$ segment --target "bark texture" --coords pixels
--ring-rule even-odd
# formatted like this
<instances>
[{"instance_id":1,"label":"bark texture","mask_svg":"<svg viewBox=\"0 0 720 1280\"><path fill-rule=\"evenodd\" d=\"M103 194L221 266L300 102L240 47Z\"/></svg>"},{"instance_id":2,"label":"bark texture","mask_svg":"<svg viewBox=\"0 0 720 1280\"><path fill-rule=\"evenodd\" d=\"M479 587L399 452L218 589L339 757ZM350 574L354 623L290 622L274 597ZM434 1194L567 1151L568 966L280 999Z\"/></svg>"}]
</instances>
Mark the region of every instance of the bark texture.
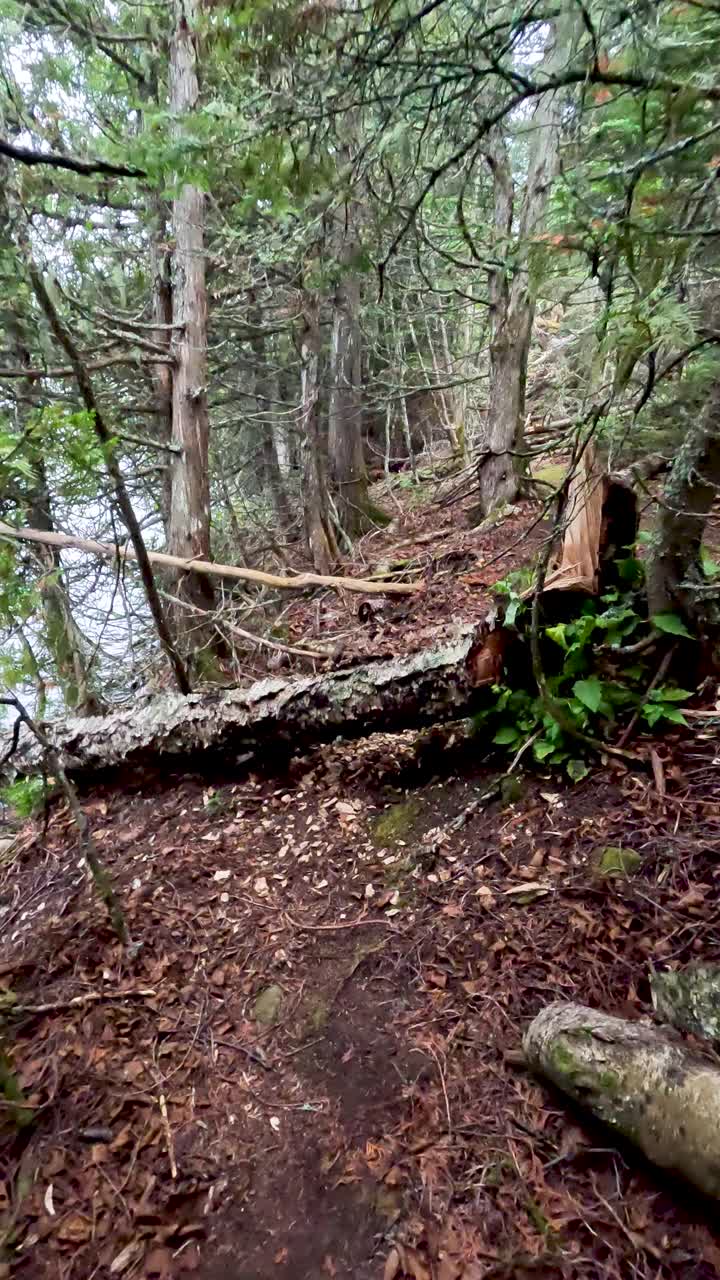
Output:
<instances>
[{"instance_id":1,"label":"bark texture","mask_svg":"<svg viewBox=\"0 0 720 1280\"><path fill-rule=\"evenodd\" d=\"M252 308L249 312L249 321L254 330L250 339L250 344L253 355L256 405L256 429L258 437L257 460L257 470L261 486L269 492L281 531L286 532L292 524L292 514L279 461L274 427L275 403L278 398L277 386L269 362L266 338L262 332L263 318L261 309L257 304L255 296L251 291Z\"/></svg>"},{"instance_id":2,"label":"bark texture","mask_svg":"<svg viewBox=\"0 0 720 1280\"><path fill-rule=\"evenodd\" d=\"M72 774L87 774L119 767L138 769L178 766L189 758L219 757L228 768L249 756L276 753L280 744L293 748L301 744L330 739L340 734L352 737L376 731L400 730L448 718L474 706L497 675L487 669L484 628L474 626L463 629L456 639L439 647L398 659L371 663L365 666L296 680L264 679L245 689L183 697L167 693L143 706L128 707L101 718L75 718L43 726L48 738L58 753L63 767ZM6 767L19 775L39 767L40 753L36 740L27 734Z\"/></svg>"},{"instance_id":3,"label":"bark texture","mask_svg":"<svg viewBox=\"0 0 720 1280\"><path fill-rule=\"evenodd\" d=\"M168 552L187 560L210 557L210 515L208 461L209 426L207 400L207 299L204 236L205 200L202 191L186 182L174 200L172 215L174 247L172 290L175 365L172 390L172 443L183 451L172 455L170 467L170 509L168 527ZM175 129L182 131L181 117L196 108L199 96L195 32L199 7L198 0L175 0L175 28L171 44L171 108L179 122ZM200 608L212 609L214 600L212 587L204 576L182 573L178 586L179 595ZM176 620L178 626L187 625L188 614L180 610Z\"/></svg>"},{"instance_id":4,"label":"bark texture","mask_svg":"<svg viewBox=\"0 0 720 1280\"><path fill-rule=\"evenodd\" d=\"M718 1043L720 1039L720 966L691 965L678 971L650 974L650 984L654 1011L657 1018L682 1030Z\"/></svg>"},{"instance_id":5,"label":"bark texture","mask_svg":"<svg viewBox=\"0 0 720 1280\"><path fill-rule=\"evenodd\" d=\"M639 1148L654 1164L681 1176L709 1196L720 1196L720 1070L671 1040L665 1033L648 1025L611 1017L581 1005L556 1003L543 1010L530 1025L522 1042L527 1064Z\"/></svg>"},{"instance_id":6,"label":"bark texture","mask_svg":"<svg viewBox=\"0 0 720 1280\"><path fill-rule=\"evenodd\" d=\"M303 311L303 325L299 341L301 360L301 387L300 428L303 458L303 499L306 541L316 572L327 575L340 557L329 515L326 448L321 423L319 370L320 350L319 303L315 295L306 292Z\"/></svg>"},{"instance_id":7,"label":"bark texture","mask_svg":"<svg viewBox=\"0 0 720 1280\"><path fill-rule=\"evenodd\" d=\"M702 569L700 552L706 521L720 488L720 378L713 386L705 412L690 430L679 450L666 485L647 573L647 589L651 615L674 610L685 617L691 629L704 630L709 623L714 631L720 627L720 612L717 605L717 588L709 588Z\"/></svg>"},{"instance_id":8,"label":"bark texture","mask_svg":"<svg viewBox=\"0 0 720 1280\"><path fill-rule=\"evenodd\" d=\"M367 530L368 486L362 435L360 308L361 304L360 279L351 266L358 249L352 229L352 205L346 204L337 215L338 259L339 277L334 292L330 364L329 436L328 447L331 474L339 522L344 532L352 539Z\"/></svg>"}]
</instances>

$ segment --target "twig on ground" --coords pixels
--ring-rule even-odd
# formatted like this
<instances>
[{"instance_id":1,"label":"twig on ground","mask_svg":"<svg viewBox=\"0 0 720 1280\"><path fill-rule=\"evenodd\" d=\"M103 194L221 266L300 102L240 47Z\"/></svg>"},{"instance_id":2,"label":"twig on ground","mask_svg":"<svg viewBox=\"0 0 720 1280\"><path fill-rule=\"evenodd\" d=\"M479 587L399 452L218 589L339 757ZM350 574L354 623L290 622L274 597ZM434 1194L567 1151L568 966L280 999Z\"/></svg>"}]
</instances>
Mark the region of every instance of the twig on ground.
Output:
<instances>
[{"instance_id":1,"label":"twig on ground","mask_svg":"<svg viewBox=\"0 0 720 1280\"><path fill-rule=\"evenodd\" d=\"M170 1127L165 1096L161 1093L158 1100L166 1142L171 1176L176 1181L178 1172L175 1155L174 1143Z\"/></svg>"},{"instance_id":2,"label":"twig on ground","mask_svg":"<svg viewBox=\"0 0 720 1280\"><path fill-rule=\"evenodd\" d=\"M129 998L143 998L154 997L158 993L153 989L138 989L134 990L111 992L92 992L65 1000L61 1000L34 1005L10 1004L1 1012L15 1014L41 1014L79 1007L90 1003L108 1001Z\"/></svg>"},{"instance_id":3,"label":"twig on ground","mask_svg":"<svg viewBox=\"0 0 720 1280\"><path fill-rule=\"evenodd\" d=\"M392 927L390 921L382 918L372 918L360 917L353 921L342 922L327 924L310 924L297 921L284 912L285 917L291 926L301 931L325 931L338 930L363 926L372 926L381 925L387 927Z\"/></svg>"},{"instance_id":4,"label":"twig on ground","mask_svg":"<svg viewBox=\"0 0 720 1280\"><path fill-rule=\"evenodd\" d=\"M443 1068L438 1055L431 1045L426 1045L427 1048L436 1062L440 1079L441 1086L444 1098L447 1120L447 1134L449 1138L452 1137L452 1120L449 1100Z\"/></svg>"}]
</instances>

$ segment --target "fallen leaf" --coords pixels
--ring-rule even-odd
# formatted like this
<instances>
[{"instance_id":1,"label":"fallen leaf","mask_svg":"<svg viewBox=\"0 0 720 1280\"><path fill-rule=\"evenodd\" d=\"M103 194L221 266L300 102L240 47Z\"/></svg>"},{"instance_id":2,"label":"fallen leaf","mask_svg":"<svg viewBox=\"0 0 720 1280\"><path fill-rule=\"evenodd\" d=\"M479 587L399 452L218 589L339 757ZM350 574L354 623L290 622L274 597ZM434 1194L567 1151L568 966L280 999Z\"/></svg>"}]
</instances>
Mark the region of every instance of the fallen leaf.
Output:
<instances>
[{"instance_id":1,"label":"fallen leaf","mask_svg":"<svg viewBox=\"0 0 720 1280\"><path fill-rule=\"evenodd\" d=\"M139 1241L135 1240L129 1243L113 1260L110 1265L109 1270L111 1275L117 1275L122 1273L134 1260L142 1247Z\"/></svg>"},{"instance_id":2,"label":"fallen leaf","mask_svg":"<svg viewBox=\"0 0 720 1280\"><path fill-rule=\"evenodd\" d=\"M427 972L426 978L428 982L437 987L444 989L447 984L447 975L440 971L431 970Z\"/></svg>"},{"instance_id":3,"label":"fallen leaf","mask_svg":"<svg viewBox=\"0 0 720 1280\"><path fill-rule=\"evenodd\" d=\"M71 1243L83 1243L91 1237L91 1225L89 1221L78 1213L72 1213L61 1222L57 1234L59 1239Z\"/></svg>"},{"instance_id":4,"label":"fallen leaf","mask_svg":"<svg viewBox=\"0 0 720 1280\"><path fill-rule=\"evenodd\" d=\"M522 902L528 902L537 897L546 895L550 890L551 887L544 883L535 881L513 886L503 892L503 896L507 896L519 898Z\"/></svg>"},{"instance_id":5,"label":"fallen leaf","mask_svg":"<svg viewBox=\"0 0 720 1280\"><path fill-rule=\"evenodd\" d=\"M393 1246L388 1255L385 1264L383 1275L383 1280L395 1280L400 1270L400 1256L397 1248Z\"/></svg>"},{"instance_id":6,"label":"fallen leaf","mask_svg":"<svg viewBox=\"0 0 720 1280\"><path fill-rule=\"evenodd\" d=\"M263 876L256 878L253 884L253 889L255 893L261 896L267 895L268 891L268 886L267 879Z\"/></svg>"},{"instance_id":7,"label":"fallen leaf","mask_svg":"<svg viewBox=\"0 0 720 1280\"><path fill-rule=\"evenodd\" d=\"M44 1200L44 1205L49 1216L54 1217L56 1213L53 1200L53 1185L51 1182L46 1189Z\"/></svg>"},{"instance_id":8,"label":"fallen leaf","mask_svg":"<svg viewBox=\"0 0 720 1280\"><path fill-rule=\"evenodd\" d=\"M218 883L224 883L232 874L230 869L222 869L215 872L213 876L213 880Z\"/></svg>"},{"instance_id":9,"label":"fallen leaf","mask_svg":"<svg viewBox=\"0 0 720 1280\"><path fill-rule=\"evenodd\" d=\"M276 1265L280 1265L286 1262L288 1257L288 1247L280 1248L275 1255L273 1260Z\"/></svg>"}]
</instances>

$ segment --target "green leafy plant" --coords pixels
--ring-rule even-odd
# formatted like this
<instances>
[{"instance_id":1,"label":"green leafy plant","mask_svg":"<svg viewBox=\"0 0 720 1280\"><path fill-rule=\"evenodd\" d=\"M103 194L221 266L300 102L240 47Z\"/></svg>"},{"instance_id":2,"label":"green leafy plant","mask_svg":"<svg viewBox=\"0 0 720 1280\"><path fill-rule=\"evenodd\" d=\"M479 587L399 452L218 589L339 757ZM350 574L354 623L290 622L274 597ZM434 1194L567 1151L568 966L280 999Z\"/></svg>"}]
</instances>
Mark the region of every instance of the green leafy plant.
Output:
<instances>
[{"instance_id":1,"label":"green leafy plant","mask_svg":"<svg viewBox=\"0 0 720 1280\"><path fill-rule=\"evenodd\" d=\"M501 685L493 686L494 701L474 717L475 732L492 733L492 744L514 755L525 747L538 764L564 767L569 777L577 782L589 772L576 734L609 740L619 714L638 714L650 729L661 721L682 725L687 724L679 705L691 696L690 691L667 684L647 692L653 674L644 659L629 664L619 663L613 653L635 640L637 631L647 627L648 620L640 610L640 597L613 589L597 600L584 601L579 616L569 621L548 624L541 628L547 690L557 718L537 691ZM516 629L522 635L528 624L527 602L520 596L527 574L511 574L495 589L509 597L503 625ZM659 630L677 636L686 635L682 621L673 614L662 614L649 621Z\"/></svg>"},{"instance_id":2,"label":"green leafy plant","mask_svg":"<svg viewBox=\"0 0 720 1280\"><path fill-rule=\"evenodd\" d=\"M43 779L37 776L31 776L17 781L8 785L0 791L0 796L5 804L13 810L20 818L27 818L38 812L44 801L46 794L46 785Z\"/></svg>"}]
</instances>

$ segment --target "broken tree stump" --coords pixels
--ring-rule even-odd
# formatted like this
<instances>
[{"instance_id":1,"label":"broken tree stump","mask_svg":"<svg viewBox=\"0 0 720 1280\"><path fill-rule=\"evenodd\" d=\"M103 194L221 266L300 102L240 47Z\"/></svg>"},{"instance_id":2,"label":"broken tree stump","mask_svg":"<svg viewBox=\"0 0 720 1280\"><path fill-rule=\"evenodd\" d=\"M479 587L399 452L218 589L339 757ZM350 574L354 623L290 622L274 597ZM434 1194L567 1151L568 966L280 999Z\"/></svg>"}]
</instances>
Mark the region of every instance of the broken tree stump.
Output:
<instances>
[{"instance_id":1,"label":"broken tree stump","mask_svg":"<svg viewBox=\"0 0 720 1280\"><path fill-rule=\"evenodd\" d=\"M523 1040L524 1056L530 1067L643 1151L647 1158L662 1169L677 1173L708 1196L720 1197L720 1070L650 1025L612 1017L582 1005L557 1002L542 1010L528 1027Z\"/></svg>"}]
</instances>

